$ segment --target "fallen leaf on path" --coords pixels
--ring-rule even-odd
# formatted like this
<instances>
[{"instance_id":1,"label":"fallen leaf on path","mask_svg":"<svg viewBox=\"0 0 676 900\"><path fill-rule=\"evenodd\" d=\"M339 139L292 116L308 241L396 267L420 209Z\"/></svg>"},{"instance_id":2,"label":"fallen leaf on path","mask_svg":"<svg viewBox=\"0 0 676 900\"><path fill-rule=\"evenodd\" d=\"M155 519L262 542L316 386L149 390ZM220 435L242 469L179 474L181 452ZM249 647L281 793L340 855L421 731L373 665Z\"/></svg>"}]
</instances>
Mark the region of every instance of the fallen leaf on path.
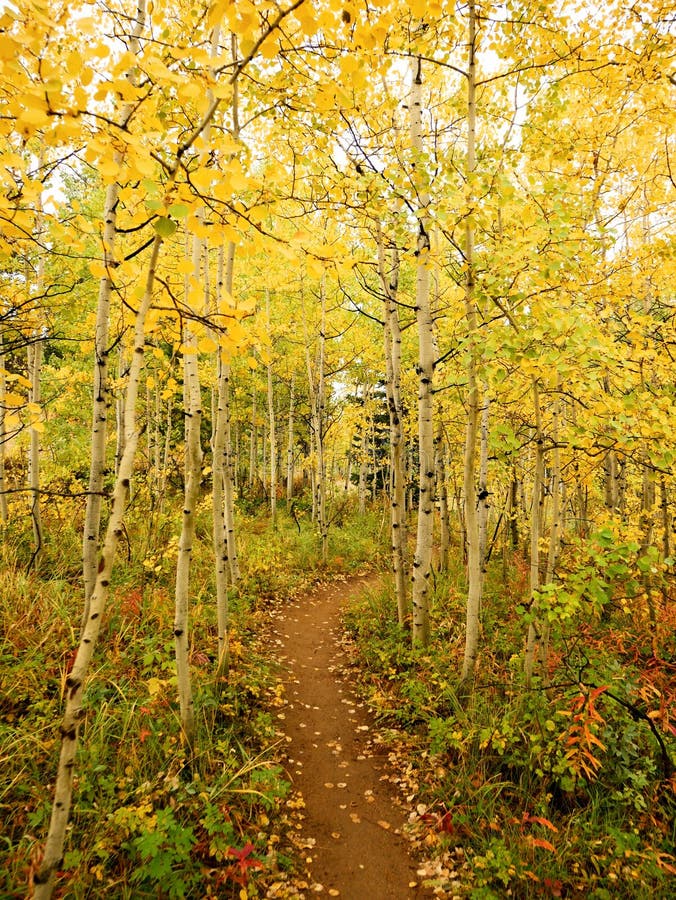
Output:
<instances>
[{"instance_id":1,"label":"fallen leaf on path","mask_svg":"<svg viewBox=\"0 0 676 900\"><path fill-rule=\"evenodd\" d=\"M391 824L388 822L384 820L378 820L377 824L382 828L386 830L388 830L391 828Z\"/></svg>"},{"instance_id":2,"label":"fallen leaf on path","mask_svg":"<svg viewBox=\"0 0 676 900\"><path fill-rule=\"evenodd\" d=\"M332 789L334 786L334 784L330 782L326 782L325 784L324 782L324 787L328 789Z\"/></svg>"},{"instance_id":3,"label":"fallen leaf on path","mask_svg":"<svg viewBox=\"0 0 676 900\"><path fill-rule=\"evenodd\" d=\"M356 824L360 823L361 819L358 814L354 813L350 813L350 819Z\"/></svg>"},{"instance_id":4,"label":"fallen leaf on path","mask_svg":"<svg viewBox=\"0 0 676 900\"><path fill-rule=\"evenodd\" d=\"M340 892L336 889L329 889L328 893L329 893L330 896L335 897L340 896Z\"/></svg>"}]
</instances>

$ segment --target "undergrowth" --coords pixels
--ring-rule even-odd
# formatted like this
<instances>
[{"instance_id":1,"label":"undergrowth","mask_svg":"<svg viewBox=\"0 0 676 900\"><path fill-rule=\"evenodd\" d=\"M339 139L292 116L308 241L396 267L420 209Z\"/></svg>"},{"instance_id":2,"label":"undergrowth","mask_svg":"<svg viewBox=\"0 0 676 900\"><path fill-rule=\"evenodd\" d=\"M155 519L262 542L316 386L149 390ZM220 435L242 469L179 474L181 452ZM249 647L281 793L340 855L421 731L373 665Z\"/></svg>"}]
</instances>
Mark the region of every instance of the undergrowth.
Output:
<instances>
[{"instance_id":1,"label":"undergrowth","mask_svg":"<svg viewBox=\"0 0 676 900\"><path fill-rule=\"evenodd\" d=\"M349 539L337 528L332 531L330 563L323 567L316 563L318 539L306 517L297 521L281 512L273 531L263 514L240 516L241 583L230 595L230 667L226 683L213 683L217 644L209 502L205 500L199 514L193 564L191 658L198 723L197 756L189 761L179 736L173 653L173 583L176 560L176 522L158 515L149 522L134 516L133 504L112 584L112 592L85 698L85 714L76 768L74 801L63 862L55 895L74 899L107 895L123 898L261 897L270 883L283 883L293 868L294 847L287 837L296 806L278 759L281 755L273 715L278 700L275 673L260 636L273 604L289 599L315 581L377 560L381 549L374 541L374 519L348 522ZM48 828L64 682L78 641L81 601L77 515L59 517L58 530L46 510L46 541L37 564L27 571L32 555L30 538L11 525L4 536L0 574L0 812L4 825L0 856L0 898L25 897Z\"/></svg>"},{"instance_id":2,"label":"undergrowth","mask_svg":"<svg viewBox=\"0 0 676 900\"><path fill-rule=\"evenodd\" d=\"M401 776L402 788L416 804L411 827L422 852L431 858L420 870L426 882L440 897L503 898L569 897L603 899L614 897L640 898L673 896L676 858L673 700L676 695L673 637L674 601L663 602L658 629L652 628L649 611L634 603L632 616L618 605L610 613L583 604L554 632L549 671L526 688L523 675L523 648L527 611L523 604L525 592L524 563L517 556L489 571L484 607L480 670L470 698L457 696L463 647L464 577L461 570L436 575L433 618L437 629L427 650L414 650L394 618L391 584L369 594L346 614L346 624L356 644L354 665L361 674L361 683ZM612 601L611 579L606 579L608 602Z\"/></svg>"}]
</instances>

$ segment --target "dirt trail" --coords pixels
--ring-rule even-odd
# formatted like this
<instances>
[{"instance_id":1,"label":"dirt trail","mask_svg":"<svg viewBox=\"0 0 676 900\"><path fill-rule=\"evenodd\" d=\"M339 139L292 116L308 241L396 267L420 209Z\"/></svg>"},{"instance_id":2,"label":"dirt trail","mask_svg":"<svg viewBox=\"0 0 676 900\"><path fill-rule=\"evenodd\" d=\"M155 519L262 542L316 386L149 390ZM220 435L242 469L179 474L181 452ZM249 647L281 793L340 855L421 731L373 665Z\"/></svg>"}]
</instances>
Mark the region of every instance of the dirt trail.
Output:
<instances>
[{"instance_id":1,"label":"dirt trail","mask_svg":"<svg viewBox=\"0 0 676 900\"><path fill-rule=\"evenodd\" d=\"M416 885L415 866L408 856L407 843L400 831L406 814L394 802L390 786L382 780L385 761L369 754L370 721L367 712L357 701L339 671L344 661L341 647L340 609L368 585L368 578L355 578L321 587L285 609L275 624L278 652L288 702L280 714L281 725L288 739L287 768L295 789L305 800L304 836L314 838L316 844L307 851L313 883L307 895L339 896L345 900L407 900L430 895Z\"/></svg>"}]
</instances>

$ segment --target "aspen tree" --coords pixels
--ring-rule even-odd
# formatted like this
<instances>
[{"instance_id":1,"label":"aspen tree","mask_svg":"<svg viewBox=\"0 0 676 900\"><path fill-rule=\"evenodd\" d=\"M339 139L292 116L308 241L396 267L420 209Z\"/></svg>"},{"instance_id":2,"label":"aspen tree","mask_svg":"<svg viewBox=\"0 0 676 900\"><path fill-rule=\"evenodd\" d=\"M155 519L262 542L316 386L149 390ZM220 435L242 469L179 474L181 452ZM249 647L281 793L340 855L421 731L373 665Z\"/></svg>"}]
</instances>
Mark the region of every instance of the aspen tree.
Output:
<instances>
[{"instance_id":1,"label":"aspen tree","mask_svg":"<svg viewBox=\"0 0 676 900\"><path fill-rule=\"evenodd\" d=\"M487 562L487 534L490 505L490 495L488 489L488 452L490 408L490 399L487 394L487 386L484 386L484 400L481 413L480 430L479 470L478 491L478 505L479 554L480 556L482 587L483 596L483 581L485 577Z\"/></svg>"},{"instance_id":2,"label":"aspen tree","mask_svg":"<svg viewBox=\"0 0 676 900\"><path fill-rule=\"evenodd\" d=\"M9 513L6 490L6 443L8 439L5 423L6 372L5 367L4 341L2 331L0 331L0 524L4 525L8 523Z\"/></svg>"},{"instance_id":3,"label":"aspen tree","mask_svg":"<svg viewBox=\"0 0 676 900\"><path fill-rule=\"evenodd\" d=\"M552 501L550 530L545 578L544 583L551 584L554 578L563 536L564 524L562 494L564 487L561 470L560 435L561 400L558 396L554 403L552 414L552 432L551 489ZM551 629L549 620L545 617L541 624L541 633L539 649L539 660L542 670L543 677L547 682L549 655L550 634ZM561 385L559 380L559 390Z\"/></svg>"},{"instance_id":4,"label":"aspen tree","mask_svg":"<svg viewBox=\"0 0 676 900\"><path fill-rule=\"evenodd\" d=\"M235 492L236 466L232 441L230 361L225 349L219 346L217 367L217 382L219 387L218 426L223 432L222 440L224 457L224 463L222 472L224 499L223 510L230 580L235 586L240 578L235 515ZM234 241L229 240L226 247L224 277L223 283L226 297L232 301L234 294L234 267L236 248ZM239 77L234 77L231 81L232 90L231 111L232 120L231 133L234 142L238 142L240 138L239 99ZM237 36L233 32L230 36L230 52L234 67L237 66L238 52Z\"/></svg>"},{"instance_id":5,"label":"aspen tree","mask_svg":"<svg viewBox=\"0 0 676 900\"><path fill-rule=\"evenodd\" d=\"M213 422L212 445L212 463L213 475L212 498L213 535L215 559L218 653L216 672L217 681L227 674L229 663L229 621L228 586L239 578L235 535L230 408L230 366L226 348L219 344L216 363L217 400ZM229 241L226 249L220 246L218 254L216 308L219 313L227 298L232 298L234 282L234 262L236 249L233 241ZM239 139L239 82L234 81L231 108L233 139ZM234 33L230 42L231 56L234 64L237 57L237 43Z\"/></svg>"},{"instance_id":6,"label":"aspen tree","mask_svg":"<svg viewBox=\"0 0 676 900\"><path fill-rule=\"evenodd\" d=\"M545 458L544 438L540 400L540 391L537 378L533 378L532 385L534 415L535 419L534 436L534 473L532 487L530 552L530 589L531 619L528 630L524 667L526 687L530 687L534 670L536 654L536 643L541 634L542 626L538 610L537 593L540 587L540 538L542 527L542 507L543 501Z\"/></svg>"},{"instance_id":7,"label":"aspen tree","mask_svg":"<svg viewBox=\"0 0 676 900\"><path fill-rule=\"evenodd\" d=\"M468 15L467 128L467 207L465 223L465 243L464 250L465 284L464 301L468 335L467 362L467 422L465 440L463 476L464 515L467 552L468 588L466 619L466 638L461 678L463 683L471 682L475 671L479 639L479 619L481 603L482 581L476 482L476 451L481 405L477 372L479 353L477 342L478 313L475 289L474 228L472 219L474 196L473 184L476 168L476 44L477 18L474 0L468 0Z\"/></svg>"},{"instance_id":8,"label":"aspen tree","mask_svg":"<svg viewBox=\"0 0 676 900\"><path fill-rule=\"evenodd\" d=\"M295 376L292 372L289 393L288 422L288 435L286 465L286 497L287 503L291 502L293 498L294 484L294 453L295 443L294 420L295 386Z\"/></svg>"},{"instance_id":9,"label":"aspen tree","mask_svg":"<svg viewBox=\"0 0 676 900\"><path fill-rule=\"evenodd\" d=\"M216 672L217 681L227 674L229 659L228 624L229 616L227 591L230 580L230 569L225 517L226 439L226 417L228 405L229 378L223 376L223 366L228 364L223 360L223 350L219 346L217 358L217 395L212 438L212 470L213 474L212 495L212 520L215 561L215 571L218 647L218 655ZM222 300L225 258L224 248L220 247L218 252L217 277L217 309Z\"/></svg>"},{"instance_id":10,"label":"aspen tree","mask_svg":"<svg viewBox=\"0 0 676 900\"><path fill-rule=\"evenodd\" d=\"M320 305L320 323L316 362L314 370L311 362L308 336L306 331L306 364L310 391L312 428L314 451L316 462L313 468L314 483L313 500L313 508L316 512L316 519L320 535L322 564L328 562L328 531L326 469L324 435L324 419L326 398L325 371L326 337L326 272L323 272L320 281L319 293Z\"/></svg>"},{"instance_id":11,"label":"aspen tree","mask_svg":"<svg viewBox=\"0 0 676 900\"><path fill-rule=\"evenodd\" d=\"M439 569L443 572L448 571L451 541L450 520L450 512L448 498L448 490L446 466L446 442L443 428L440 422L436 439L436 461L435 465L436 475L436 494L438 498L439 506L440 533L439 540Z\"/></svg>"},{"instance_id":12,"label":"aspen tree","mask_svg":"<svg viewBox=\"0 0 676 900\"><path fill-rule=\"evenodd\" d=\"M224 515L229 569L232 584L236 585L240 579L240 574L235 515L235 463L232 436L231 409L231 370L229 360L223 348L220 348L218 360L219 407L222 411L222 425L224 432L223 444L224 450L223 482L224 490ZM234 242L229 242L226 248L225 269L225 276L224 280L226 296L232 297L234 286L234 272L235 246ZM255 441L252 436L252 448L255 449Z\"/></svg>"},{"instance_id":13,"label":"aspen tree","mask_svg":"<svg viewBox=\"0 0 676 900\"><path fill-rule=\"evenodd\" d=\"M277 501L277 447L275 405L272 365L271 356L267 366L267 387L268 419L270 454L270 514L272 526L276 529ZM271 333L270 306L269 290L266 290L266 314L268 333Z\"/></svg>"},{"instance_id":14,"label":"aspen tree","mask_svg":"<svg viewBox=\"0 0 676 900\"><path fill-rule=\"evenodd\" d=\"M401 333L397 306L400 260L396 246L391 251L388 266L382 231L378 226L377 240L378 268L383 294L383 335L386 377L385 384L389 422L390 466L390 526L392 559L395 582L395 591L399 624L403 626L407 612L406 550L407 532L405 490L403 415L401 396Z\"/></svg>"},{"instance_id":15,"label":"aspen tree","mask_svg":"<svg viewBox=\"0 0 676 900\"><path fill-rule=\"evenodd\" d=\"M147 273L145 291L135 318L133 348L126 390L125 449L113 492L111 510L98 566L96 582L88 602L88 612L72 668L66 679L66 705L60 729L61 745L50 823L43 856L35 877L35 900L49 900L54 889L57 870L62 861L64 844L72 799L75 758L83 714L83 693L89 668L97 642L108 597L113 564L118 542L123 533L124 522L139 435L136 412L145 345L145 321L151 305L155 275L163 239L158 234L153 242Z\"/></svg>"},{"instance_id":16,"label":"aspen tree","mask_svg":"<svg viewBox=\"0 0 676 900\"><path fill-rule=\"evenodd\" d=\"M183 327L184 437L184 498L178 549L175 591L175 609L173 629L181 729L190 757L194 751L195 728L194 709L190 672L189 650L190 644L189 621L189 598L191 561L195 536L195 518L201 477L202 453L200 438L202 415L201 391L198 367L198 354L197 337L188 321ZM192 281L195 286L200 282L202 255L202 242L196 235L192 240Z\"/></svg>"},{"instance_id":17,"label":"aspen tree","mask_svg":"<svg viewBox=\"0 0 676 900\"><path fill-rule=\"evenodd\" d=\"M417 187L417 205L416 288L415 300L418 335L418 406L419 494L416 545L413 563L413 585L412 596L413 622L412 639L414 645L427 646L430 638L429 598L434 520L434 438L433 421L434 329L430 292L430 242L429 193L426 183L427 174L424 170L422 122L422 60L419 56L413 61L410 107L411 145L414 154L415 180Z\"/></svg>"},{"instance_id":18,"label":"aspen tree","mask_svg":"<svg viewBox=\"0 0 676 900\"><path fill-rule=\"evenodd\" d=\"M106 463L106 450L108 434L108 419L110 403L109 367L110 339L110 308L114 285L114 273L118 263L116 251L117 231L117 218L120 184L115 180L107 186L103 209L102 258L104 273L100 276L94 337L94 355L92 421L89 480L82 541L84 595L85 599L82 621L84 627L88 617L89 598L96 582L98 560L100 524ZM138 0L134 27L129 39L129 50L135 56L139 56L140 40L146 26L146 0ZM122 105L118 123L121 130L127 128L137 110L135 101ZM125 77L133 86L137 81L137 72L132 68ZM113 158L115 165L121 161L121 154L116 151Z\"/></svg>"},{"instance_id":19,"label":"aspen tree","mask_svg":"<svg viewBox=\"0 0 676 900\"><path fill-rule=\"evenodd\" d=\"M31 518L34 541L34 551L30 565L38 565L43 543L43 525L40 504L40 471L41 467L40 450L40 431L35 423L30 429L28 463L28 485L31 497ZM30 385L29 394L29 402L37 411L41 404L41 374L43 353L42 348L43 335L39 327L34 329L28 347L28 369ZM36 270L35 293L40 298L44 293L44 254L39 252ZM36 225L38 232L42 229L43 219L40 200L38 207L38 214ZM30 293L32 281L28 276L26 282L27 289Z\"/></svg>"}]
</instances>

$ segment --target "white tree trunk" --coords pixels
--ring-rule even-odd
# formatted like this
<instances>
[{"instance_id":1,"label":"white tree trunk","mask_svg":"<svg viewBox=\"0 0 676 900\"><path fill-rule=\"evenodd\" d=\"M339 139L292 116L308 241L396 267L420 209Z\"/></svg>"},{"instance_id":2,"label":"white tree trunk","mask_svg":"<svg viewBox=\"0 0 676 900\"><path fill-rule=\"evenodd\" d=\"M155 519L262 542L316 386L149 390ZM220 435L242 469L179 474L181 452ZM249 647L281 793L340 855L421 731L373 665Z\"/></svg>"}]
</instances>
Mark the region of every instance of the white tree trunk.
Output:
<instances>
[{"instance_id":1,"label":"white tree trunk","mask_svg":"<svg viewBox=\"0 0 676 900\"><path fill-rule=\"evenodd\" d=\"M416 318L418 334L418 404L419 494L416 545L413 563L412 592L413 625L412 640L414 645L427 646L430 638L429 595L433 540L434 478L433 386L434 372L434 326L431 307L429 258L430 252L429 219L429 197L422 175L419 181L417 204L418 220L416 282ZM414 60L410 108L411 144L419 172L423 168L422 101L422 59Z\"/></svg>"},{"instance_id":2,"label":"white tree trunk","mask_svg":"<svg viewBox=\"0 0 676 900\"><path fill-rule=\"evenodd\" d=\"M277 448L276 425L272 361L271 359L267 366L267 392L270 459L270 514L272 527L276 529L277 507ZM270 308L269 291L266 295L266 308L268 331L271 334Z\"/></svg>"},{"instance_id":3,"label":"white tree trunk","mask_svg":"<svg viewBox=\"0 0 676 900\"><path fill-rule=\"evenodd\" d=\"M526 686L530 686L534 670L536 645L541 633L541 624L538 614L536 593L540 586L540 563L539 544L542 526L542 514L544 467L544 437L542 427L542 419L539 395L539 387L536 379L533 379L533 400L535 420L535 458L531 515L530 566L530 582L531 612L534 618L529 625L524 667Z\"/></svg>"},{"instance_id":4,"label":"white tree trunk","mask_svg":"<svg viewBox=\"0 0 676 900\"><path fill-rule=\"evenodd\" d=\"M400 387L401 383L401 335L398 312L396 303L398 290L400 261L398 251L393 249L387 264L382 232L378 229L377 241L379 274L383 291L384 322L383 335L386 372L385 385L388 409L390 454L390 526L392 561L394 574L398 621L400 625L404 624L408 609L406 570L406 554L407 530L405 489L406 481L404 453L403 412Z\"/></svg>"},{"instance_id":5,"label":"white tree trunk","mask_svg":"<svg viewBox=\"0 0 676 900\"><path fill-rule=\"evenodd\" d=\"M40 438L39 431L35 428L30 428L28 467L28 484L31 496L31 519L35 549L31 561L32 565L38 565L43 543L43 526L40 505ZM39 407L41 401L41 389L40 385L42 356L42 337L34 334L34 340L29 346L28 363L31 386L29 394L29 401ZM41 286L37 293L42 294Z\"/></svg>"},{"instance_id":6,"label":"white tree trunk","mask_svg":"<svg viewBox=\"0 0 676 900\"><path fill-rule=\"evenodd\" d=\"M468 328L467 369L468 392L467 397L468 416L465 441L463 482L465 533L467 550L468 592L466 618L466 639L461 678L463 683L468 683L474 678L479 642L479 625L482 591L482 567L477 504L478 500L476 486L476 451L481 404L478 380L478 361L480 352L477 343L478 313L475 292L474 231L471 215L467 213L465 231L465 314ZM468 37L469 52L467 114L468 118L467 159L468 200L470 207L473 191L472 183L476 167L476 62L475 55L476 33L476 12L474 0L469 0L468 7L469 24Z\"/></svg>"},{"instance_id":7,"label":"white tree trunk","mask_svg":"<svg viewBox=\"0 0 676 900\"><path fill-rule=\"evenodd\" d=\"M289 401L287 457L286 466L286 495L287 503L290 503L293 498L294 484L294 448L295 444L294 421L295 381L295 375L291 376Z\"/></svg>"},{"instance_id":8,"label":"white tree trunk","mask_svg":"<svg viewBox=\"0 0 676 900\"><path fill-rule=\"evenodd\" d=\"M448 571L451 539L450 522L450 513L448 499L448 487L446 477L446 444L442 428L439 427L436 442L436 492L439 504L440 537L439 542L439 569L443 572Z\"/></svg>"},{"instance_id":9,"label":"white tree trunk","mask_svg":"<svg viewBox=\"0 0 676 900\"><path fill-rule=\"evenodd\" d=\"M212 493L212 522L214 547L218 646L218 657L216 669L216 678L220 681L227 673L229 662L229 641L228 637L229 615L227 590L230 582L230 572L225 515L226 425L226 414L228 407L227 396L229 388L229 378L224 370L227 366L223 351L219 348L217 360L217 398L212 437L212 468L213 472ZM221 301L224 277L224 249L220 248L218 257L217 306Z\"/></svg>"},{"instance_id":10,"label":"white tree trunk","mask_svg":"<svg viewBox=\"0 0 676 900\"><path fill-rule=\"evenodd\" d=\"M82 627L87 622L89 608L89 599L96 583L99 552L99 538L104 482L106 471L106 450L108 434L108 418L110 402L108 370L110 317L110 308L113 286L112 274L116 269L117 210L120 186L116 181L106 189L103 212L102 261L105 271L99 283L94 341L94 359L91 450L88 490L82 541L84 604ZM146 25L146 0L137 0L136 22L129 44L130 53L138 54L140 49L139 40ZM135 102L122 106L119 124L123 130L137 108ZM136 83L136 75L132 69L126 75L132 83ZM121 154L115 153L115 162L121 162Z\"/></svg>"},{"instance_id":11,"label":"white tree trunk","mask_svg":"<svg viewBox=\"0 0 676 900\"><path fill-rule=\"evenodd\" d=\"M8 436L5 425L5 400L6 390L5 359L2 333L0 330L0 524L4 525L8 523L9 511L6 490L6 444L8 440Z\"/></svg>"},{"instance_id":12,"label":"white tree trunk","mask_svg":"<svg viewBox=\"0 0 676 900\"><path fill-rule=\"evenodd\" d=\"M324 442L325 376L326 326L326 303L325 276L322 276L320 288L320 300L321 306L319 340L314 374L310 358L309 339L306 330L306 359L311 407L311 421L315 463L313 467L313 508L320 535L322 564L328 562L328 534L325 451Z\"/></svg>"},{"instance_id":13,"label":"white tree trunk","mask_svg":"<svg viewBox=\"0 0 676 900\"><path fill-rule=\"evenodd\" d=\"M480 456L478 491L479 550L481 564L482 596L487 563L487 534L490 506L488 486L488 451L489 429L490 401L485 389L483 406L481 414L480 437Z\"/></svg>"},{"instance_id":14,"label":"white tree trunk","mask_svg":"<svg viewBox=\"0 0 676 900\"><path fill-rule=\"evenodd\" d=\"M162 240L158 235L153 243L144 293L135 321L133 349L126 394L125 451L115 483L110 516L97 568L96 582L89 599L88 615L83 627L80 642L72 668L66 679L66 707L60 728L61 748L49 829L42 860L35 876L35 900L49 900L53 891L56 872L62 860L64 843L72 798L73 781L80 726L83 718L82 699L86 678L97 641L108 596L113 563L118 542L123 533L124 522L139 435L137 425L136 411L145 344L145 320L151 304L156 271Z\"/></svg>"}]
</instances>

